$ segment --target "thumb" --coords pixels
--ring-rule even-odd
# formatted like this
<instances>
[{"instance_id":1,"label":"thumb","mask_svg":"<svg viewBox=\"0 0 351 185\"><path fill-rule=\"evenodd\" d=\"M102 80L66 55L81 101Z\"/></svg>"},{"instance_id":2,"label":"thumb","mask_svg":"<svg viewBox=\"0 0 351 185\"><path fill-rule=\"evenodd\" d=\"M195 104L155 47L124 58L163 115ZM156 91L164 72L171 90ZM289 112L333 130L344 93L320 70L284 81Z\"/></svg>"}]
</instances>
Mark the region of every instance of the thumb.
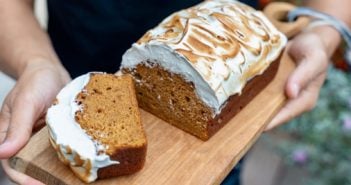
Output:
<instances>
[{"instance_id":1,"label":"thumb","mask_svg":"<svg viewBox=\"0 0 351 185\"><path fill-rule=\"evenodd\" d=\"M44 184L26 175L16 171L10 167L9 161L7 160L1 160L1 163L4 170L11 180L15 181L17 184L26 185L42 185Z\"/></svg>"},{"instance_id":2,"label":"thumb","mask_svg":"<svg viewBox=\"0 0 351 185\"><path fill-rule=\"evenodd\" d=\"M33 125L36 120L39 116L38 113L38 109L32 101L32 97L22 93L20 93L18 97L16 97L15 101L10 113L11 115L9 122L9 126L7 129L7 133L6 137L4 141L0 146L0 159L8 158L12 156L24 146L31 136Z\"/></svg>"}]
</instances>

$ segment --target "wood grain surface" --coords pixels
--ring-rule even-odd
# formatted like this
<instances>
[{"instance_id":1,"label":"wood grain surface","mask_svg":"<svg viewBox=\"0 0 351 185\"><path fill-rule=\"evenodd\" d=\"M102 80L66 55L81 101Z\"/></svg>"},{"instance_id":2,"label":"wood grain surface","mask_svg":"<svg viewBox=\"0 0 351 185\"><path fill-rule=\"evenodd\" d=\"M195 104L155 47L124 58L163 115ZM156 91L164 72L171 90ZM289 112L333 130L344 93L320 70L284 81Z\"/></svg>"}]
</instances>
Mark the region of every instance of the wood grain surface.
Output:
<instances>
[{"instance_id":1,"label":"wood grain surface","mask_svg":"<svg viewBox=\"0 0 351 185\"><path fill-rule=\"evenodd\" d=\"M274 80L251 102L225 126L208 141L204 142L187 133L168 124L154 116L142 110L141 111L142 120L145 126L148 140L148 149L145 167L139 172L129 176L125 176L103 180L99 180L91 184L105 184L103 185L116 184L122 185L125 184L150 184L154 185L163 184L219 184L235 165L254 143L261 134L265 126L282 106L286 99L283 90L287 77L294 68L294 64L285 52L281 59L281 64L278 72ZM15 156L11 160L11 164L14 169L27 174L47 184L72 184L76 185L83 184L79 179L75 177L69 168L59 161L54 149L50 146L48 138L48 131L46 127L32 137L29 143Z\"/></svg>"}]
</instances>

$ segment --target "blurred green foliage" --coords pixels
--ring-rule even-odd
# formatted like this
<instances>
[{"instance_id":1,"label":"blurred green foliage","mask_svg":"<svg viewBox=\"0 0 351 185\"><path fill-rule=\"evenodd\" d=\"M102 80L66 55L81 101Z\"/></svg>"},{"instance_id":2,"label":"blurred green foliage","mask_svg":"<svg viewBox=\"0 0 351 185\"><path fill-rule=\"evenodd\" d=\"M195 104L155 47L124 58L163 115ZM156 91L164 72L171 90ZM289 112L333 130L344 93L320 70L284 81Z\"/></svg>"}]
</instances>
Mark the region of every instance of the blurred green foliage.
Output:
<instances>
[{"instance_id":1,"label":"blurred green foliage","mask_svg":"<svg viewBox=\"0 0 351 185\"><path fill-rule=\"evenodd\" d=\"M279 148L286 162L291 165L295 165L307 171L310 178L304 180L305 184L312 185L351 185L351 74L340 71L330 66L327 78L324 85L321 90L318 102L314 110L310 112L306 113L282 127L279 131L289 135L292 138L280 143Z\"/></svg>"}]
</instances>

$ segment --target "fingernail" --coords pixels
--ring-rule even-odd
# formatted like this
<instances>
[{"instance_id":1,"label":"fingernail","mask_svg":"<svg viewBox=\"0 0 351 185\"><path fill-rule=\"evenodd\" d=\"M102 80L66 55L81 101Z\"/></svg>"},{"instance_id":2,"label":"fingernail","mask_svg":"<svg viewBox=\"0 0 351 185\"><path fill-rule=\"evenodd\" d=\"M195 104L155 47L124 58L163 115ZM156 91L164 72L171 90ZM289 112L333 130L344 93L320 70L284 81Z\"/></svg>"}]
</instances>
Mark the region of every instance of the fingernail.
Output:
<instances>
[{"instance_id":1,"label":"fingernail","mask_svg":"<svg viewBox=\"0 0 351 185\"><path fill-rule=\"evenodd\" d=\"M273 129L276 125L278 125L277 119L278 121L279 119L280 114L278 113L270 122L266 127L264 131L269 131Z\"/></svg>"},{"instance_id":2,"label":"fingernail","mask_svg":"<svg viewBox=\"0 0 351 185\"><path fill-rule=\"evenodd\" d=\"M292 84L292 90L291 88L292 95L291 93L292 97L292 98L296 98L298 96L300 89L298 85L296 84Z\"/></svg>"},{"instance_id":3,"label":"fingernail","mask_svg":"<svg viewBox=\"0 0 351 185\"><path fill-rule=\"evenodd\" d=\"M7 141L6 141L0 145L0 159L4 159L9 158L15 154L16 152L14 151L13 144Z\"/></svg>"},{"instance_id":4,"label":"fingernail","mask_svg":"<svg viewBox=\"0 0 351 185\"><path fill-rule=\"evenodd\" d=\"M264 130L265 131L270 131L272 128L274 124L274 122L273 124L272 122L268 124Z\"/></svg>"}]
</instances>

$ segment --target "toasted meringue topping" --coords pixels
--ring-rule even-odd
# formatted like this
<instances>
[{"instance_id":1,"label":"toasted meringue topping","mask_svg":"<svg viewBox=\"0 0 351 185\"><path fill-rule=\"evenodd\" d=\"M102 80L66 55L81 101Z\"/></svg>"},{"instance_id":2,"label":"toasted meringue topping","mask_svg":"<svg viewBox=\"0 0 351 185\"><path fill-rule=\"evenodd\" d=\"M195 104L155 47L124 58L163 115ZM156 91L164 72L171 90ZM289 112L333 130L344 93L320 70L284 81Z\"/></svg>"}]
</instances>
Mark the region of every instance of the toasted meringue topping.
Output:
<instances>
[{"instance_id":1,"label":"toasted meringue topping","mask_svg":"<svg viewBox=\"0 0 351 185\"><path fill-rule=\"evenodd\" d=\"M195 84L198 96L218 113L221 107L230 96L241 92L246 82L255 76L261 74L269 65L272 62L278 58L287 41L286 37L273 26L261 12L257 11L250 7L239 2L231 0L208 0L198 5L178 12L171 15L155 28L150 30L130 49L123 55L122 67L130 68L145 60L154 61L171 72L182 74L186 80L191 81ZM183 71L191 71L191 69L180 69L179 66L187 68L193 68L192 74L187 74ZM186 62L191 65L173 64L177 62ZM177 61L170 61L175 57ZM156 53L163 56L155 56Z\"/></svg>"}]
</instances>

